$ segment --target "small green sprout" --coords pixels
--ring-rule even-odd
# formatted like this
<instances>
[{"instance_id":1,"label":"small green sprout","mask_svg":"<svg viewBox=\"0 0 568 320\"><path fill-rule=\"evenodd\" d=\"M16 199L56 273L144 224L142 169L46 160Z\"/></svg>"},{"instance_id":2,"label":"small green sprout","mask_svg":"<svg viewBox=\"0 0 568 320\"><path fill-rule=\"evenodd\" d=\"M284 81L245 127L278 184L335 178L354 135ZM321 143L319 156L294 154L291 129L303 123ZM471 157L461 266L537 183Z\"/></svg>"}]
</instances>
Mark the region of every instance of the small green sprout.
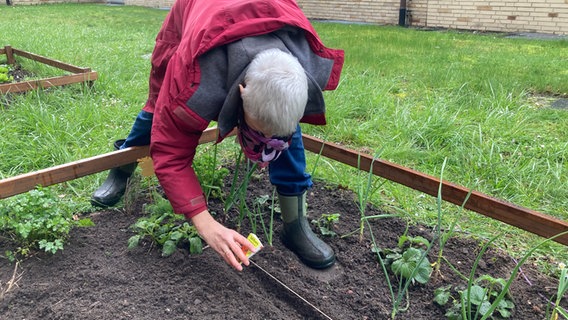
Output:
<instances>
[{"instance_id":1,"label":"small green sprout","mask_svg":"<svg viewBox=\"0 0 568 320\"><path fill-rule=\"evenodd\" d=\"M336 236L337 234L334 230L334 225L339 221L340 215L341 214L335 213L333 214L323 214L317 219L311 220L312 224L316 225L320 231L321 234L325 236Z\"/></svg>"}]
</instances>

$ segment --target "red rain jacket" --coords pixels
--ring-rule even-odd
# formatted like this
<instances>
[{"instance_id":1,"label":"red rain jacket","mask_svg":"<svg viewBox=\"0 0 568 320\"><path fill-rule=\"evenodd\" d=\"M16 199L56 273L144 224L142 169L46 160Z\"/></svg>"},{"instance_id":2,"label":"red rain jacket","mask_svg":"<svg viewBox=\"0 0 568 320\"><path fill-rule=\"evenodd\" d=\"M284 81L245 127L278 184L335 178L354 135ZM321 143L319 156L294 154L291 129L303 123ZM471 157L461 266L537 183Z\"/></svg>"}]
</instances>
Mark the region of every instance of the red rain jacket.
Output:
<instances>
[{"instance_id":1,"label":"red rain jacket","mask_svg":"<svg viewBox=\"0 0 568 320\"><path fill-rule=\"evenodd\" d=\"M198 58L212 49L248 37L268 34L287 26L303 29L310 48L317 56L333 60L331 71L326 85L322 85L323 90L332 90L337 87L343 62L343 51L326 48L305 16L293 0L177 0L168 15L157 37L152 57L152 68L150 78L149 98L143 110L154 113L150 151L154 165L155 172L175 212L190 218L208 208L200 185L192 166L199 138L210 122L186 104L199 87L202 73L208 71L200 69ZM325 124L325 118L322 114L306 116L301 121L315 124ZM220 141L229 132L221 132ZM220 105L211 107L219 109Z\"/></svg>"}]
</instances>

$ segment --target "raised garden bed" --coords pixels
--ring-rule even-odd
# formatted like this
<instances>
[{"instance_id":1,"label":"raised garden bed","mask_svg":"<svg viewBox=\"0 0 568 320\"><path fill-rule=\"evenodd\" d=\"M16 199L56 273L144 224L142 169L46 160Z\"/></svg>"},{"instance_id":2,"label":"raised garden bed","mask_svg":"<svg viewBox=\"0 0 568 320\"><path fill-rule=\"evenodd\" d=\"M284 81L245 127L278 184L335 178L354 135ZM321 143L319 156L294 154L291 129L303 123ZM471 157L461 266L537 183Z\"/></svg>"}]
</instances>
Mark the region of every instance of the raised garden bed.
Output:
<instances>
[{"instance_id":1,"label":"raised garden bed","mask_svg":"<svg viewBox=\"0 0 568 320\"><path fill-rule=\"evenodd\" d=\"M400 246L403 238L428 241L434 245L428 255L429 262L435 262L439 251L435 229L427 226L408 226L404 219L390 216L370 205L365 206L365 217L383 217L365 220L369 223L361 231L361 210L356 203L357 195L343 188L317 182L308 195L310 220L317 219L323 214L341 214L333 229L336 235L325 239L336 251L338 263L329 270L315 271L303 266L291 252L283 247L278 238L282 226L276 213L274 227L274 241L252 259L256 264L239 273L232 270L211 248L198 255L189 255L187 246L178 248L169 257L163 257L161 249L148 239L132 250L127 250L127 242L136 232L131 228L143 214L145 204L150 202L149 195L142 192L122 210L110 209L89 214L94 227L73 229L65 249L54 255L38 253L17 265L0 263L0 284L12 283L15 287L0 300L0 312L9 318L98 319L357 319L444 319L452 303L442 305L434 302L435 292L443 287L455 300L466 287L468 275L471 279L512 280L508 298L515 306L498 309L510 313L507 319L547 319L547 311L559 281L543 274L530 262L517 269L519 261L497 248L482 246L488 241L460 231L445 244L439 272L434 271L429 281L411 284L406 292L400 289L404 282L390 273L386 276L375 249L381 249L381 255ZM468 193L462 187L377 159L304 135L306 149L430 194L441 184L445 200L458 204ZM130 162L148 154L145 147L127 149L0 181L0 199L24 192L39 183L45 186L66 181ZM470 193L470 209L542 236L553 235L567 230L566 222L477 193ZM220 222L245 234L254 230L246 219L239 223L236 208L224 213L224 200L211 198L208 206ZM260 172L248 186L246 201L251 208L257 199L270 196L272 188L265 172ZM201 143L213 141L218 135L213 127L204 133ZM265 225L271 224L269 204L264 203L262 218ZM0 246L12 251L15 245L6 238L0 238ZM230 174L224 181L223 193L228 194L233 181ZM257 223L257 233L265 241L267 233L262 231ZM566 244L564 235L554 240ZM560 304L564 311L568 307L565 299ZM315 232L322 233L321 228L312 225ZM423 242L409 245L420 247ZM503 319L496 314L492 319Z\"/></svg>"},{"instance_id":2,"label":"raised garden bed","mask_svg":"<svg viewBox=\"0 0 568 320\"><path fill-rule=\"evenodd\" d=\"M304 134L303 139L306 150L313 152L359 169L401 184L432 196L437 196L441 187L441 199L457 205L464 204L464 208L468 209L546 238L555 237L554 241L568 246L568 234L557 235L568 231L568 222L551 216L498 199L489 196L446 181L441 181L437 178L396 164L369 156ZM148 146L145 147L133 147L90 158L77 161L34 172L0 180L0 199L5 198L34 189L37 185L48 186L110 169L122 165L134 162L148 155ZM205 143L215 141L217 134L216 128L210 128L204 132L199 143ZM234 130L231 135L235 134Z\"/></svg>"},{"instance_id":3,"label":"raised garden bed","mask_svg":"<svg viewBox=\"0 0 568 320\"><path fill-rule=\"evenodd\" d=\"M334 228L338 236L324 237L337 253L338 263L327 271L316 271L303 266L291 252L283 247L278 237L282 223L275 217L273 246L267 246L265 234L259 229L257 233L266 247L251 259L315 307L311 306L255 266L247 267L240 273L233 270L210 248L197 255L190 255L187 247L181 248L168 257L162 256L160 247L147 240L135 249L127 250L127 240L136 233L130 228L142 215L142 207L149 199L140 194L127 210L110 209L88 214L96 226L74 229L64 250L54 255L40 253L22 262L16 273L21 276L16 286L0 303L0 313L8 319L270 319L278 320L299 319L390 319L393 303L385 277L376 255L372 252L371 229L378 244L383 248L395 248L400 236L433 238L432 228L412 226L406 231L407 224L399 218L373 219L365 229L363 240L359 241L359 233L350 234L359 227L359 212L353 192L317 181L308 196L310 220L324 213L340 213L340 217ZM545 320L547 301L554 293L557 283L553 278L541 274L534 265L526 263L509 290L516 305L508 319ZM429 283L412 285L404 299L396 318L422 320L443 319L447 309L433 302L435 289L449 285L453 294L468 284L444 262L438 274L433 274ZM443 255L462 273L468 275L481 248L480 239L463 234L448 241ZM499 249L490 249L483 255L475 276L486 275L507 279L517 262ZM247 197L251 203L260 197L270 195L272 189L265 171L259 174L249 185ZM233 210L223 215L224 202L214 198L210 203L210 210L216 212L219 221L233 228L239 213ZM6 283L13 274L14 265L0 261L0 281ZM245 235L252 229L245 218L240 231ZM369 216L385 214L371 206L366 209ZM230 191L231 173L226 180L225 192ZM267 224L270 210L266 205L263 209ZM390 281L397 289L399 281L391 275ZM428 258L435 262L436 247ZM0 247L10 248L0 237ZM568 308L565 300L561 306ZM320 314L316 308L329 317Z\"/></svg>"},{"instance_id":4,"label":"raised garden bed","mask_svg":"<svg viewBox=\"0 0 568 320\"><path fill-rule=\"evenodd\" d=\"M76 83L85 83L90 84L98 78L97 72L87 68L79 67L66 63L22 50L17 49L10 46L5 46L4 48L0 48L0 54L6 55L7 64L15 66L17 65L17 61L16 57L26 58L72 73L68 75L32 80L0 84L0 94L23 92L40 88L47 88L55 86L59 86Z\"/></svg>"}]
</instances>

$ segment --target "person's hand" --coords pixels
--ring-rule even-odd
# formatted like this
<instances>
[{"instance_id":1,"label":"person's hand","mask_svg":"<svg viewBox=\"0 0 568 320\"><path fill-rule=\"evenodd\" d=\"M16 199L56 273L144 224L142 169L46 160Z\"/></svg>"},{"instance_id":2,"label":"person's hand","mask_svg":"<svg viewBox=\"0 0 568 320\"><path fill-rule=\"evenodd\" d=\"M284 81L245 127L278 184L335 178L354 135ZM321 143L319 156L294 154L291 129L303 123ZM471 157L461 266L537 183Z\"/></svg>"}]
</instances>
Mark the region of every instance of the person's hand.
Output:
<instances>
[{"instance_id":1,"label":"person's hand","mask_svg":"<svg viewBox=\"0 0 568 320\"><path fill-rule=\"evenodd\" d=\"M242 271L243 268L240 262L247 266L249 265L249 261L242 249L243 246L254 252L256 251L253 245L243 236L237 232L222 225L213 218L208 211L204 211L191 218L193 224L205 242L219 254L225 261L227 263L238 271Z\"/></svg>"}]
</instances>

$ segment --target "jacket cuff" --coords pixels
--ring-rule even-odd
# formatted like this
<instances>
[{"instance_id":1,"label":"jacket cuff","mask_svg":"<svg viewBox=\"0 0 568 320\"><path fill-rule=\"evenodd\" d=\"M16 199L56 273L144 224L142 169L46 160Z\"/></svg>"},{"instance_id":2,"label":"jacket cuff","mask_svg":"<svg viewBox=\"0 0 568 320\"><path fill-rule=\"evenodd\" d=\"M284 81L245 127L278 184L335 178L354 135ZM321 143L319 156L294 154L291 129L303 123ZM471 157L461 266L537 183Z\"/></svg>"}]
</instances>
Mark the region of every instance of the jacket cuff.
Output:
<instances>
[{"instance_id":1,"label":"jacket cuff","mask_svg":"<svg viewBox=\"0 0 568 320\"><path fill-rule=\"evenodd\" d=\"M187 204L179 208L176 208L175 212L181 214L182 214L189 220L198 214L202 212L207 210L207 204L204 195L202 195L198 197L193 199Z\"/></svg>"}]
</instances>

